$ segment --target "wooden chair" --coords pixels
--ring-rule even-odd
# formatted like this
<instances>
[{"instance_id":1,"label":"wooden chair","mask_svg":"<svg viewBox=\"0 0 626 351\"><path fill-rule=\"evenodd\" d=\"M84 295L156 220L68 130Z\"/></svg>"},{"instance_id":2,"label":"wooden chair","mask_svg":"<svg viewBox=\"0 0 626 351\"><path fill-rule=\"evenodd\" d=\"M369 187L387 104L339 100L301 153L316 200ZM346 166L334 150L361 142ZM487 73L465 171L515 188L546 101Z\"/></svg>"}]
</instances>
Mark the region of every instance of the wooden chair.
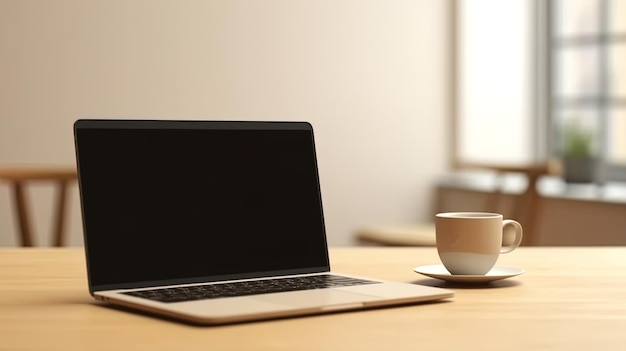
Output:
<instances>
[{"instance_id":1,"label":"wooden chair","mask_svg":"<svg viewBox=\"0 0 626 351\"><path fill-rule=\"evenodd\" d=\"M537 243L536 231L537 227L537 220L541 213L541 205L540 196L537 189L537 182L541 176L556 174L560 173L558 163L551 162L534 163L523 165L472 164L459 164L460 168L465 169L482 169L495 172L497 177L502 178L505 174L510 173L523 174L527 180L527 185L523 193L513 198L511 209L506 214L511 218L516 220L521 223L524 229L524 236L522 241L522 245L531 246ZM490 196L492 202L489 206L490 210L496 212L502 212L502 200L505 195L502 186L498 186Z\"/></svg>"},{"instance_id":2,"label":"wooden chair","mask_svg":"<svg viewBox=\"0 0 626 351\"><path fill-rule=\"evenodd\" d=\"M68 185L78 179L75 167L49 166L39 166L13 165L11 166L0 166L0 181L8 183L12 193L13 204L18 226L19 234L19 239L21 246L28 247L35 246L30 220L30 210L25 192L25 187L28 182L52 182L56 187L56 197L55 201L53 230L52 245L59 247L64 245L65 241L65 220L66 214Z\"/></svg>"},{"instance_id":3,"label":"wooden chair","mask_svg":"<svg viewBox=\"0 0 626 351\"><path fill-rule=\"evenodd\" d=\"M537 181L541 176L558 173L558 165L551 162L543 162L524 165L468 164L458 164L458 170L482 170L494 173L497 179L501 179L508 173L523 174L527 180L527 186L522 194L514 196L504 193L502 186L497 186L492 190L484 194L484 203L480 205L470 205L466 208L458 208L453 205L441 203L448 189L442 186L437 189L435 208L436 212L447 211L485 211L503 213L505 217L515 219L521 223L524 228L524 234L522 245L536 245L537 241L536 235L537 219L541 211L541 204L539 195L537 191ZM408 226L383 226L359 228L356 233L357 243L365 245L408 246L435 246L435 230L434 223L422 223ZM506 199L512 199L512 204L504 211L503 206ZM463 189L454 189L457 194Z\"/></svg>"}]
</instances>

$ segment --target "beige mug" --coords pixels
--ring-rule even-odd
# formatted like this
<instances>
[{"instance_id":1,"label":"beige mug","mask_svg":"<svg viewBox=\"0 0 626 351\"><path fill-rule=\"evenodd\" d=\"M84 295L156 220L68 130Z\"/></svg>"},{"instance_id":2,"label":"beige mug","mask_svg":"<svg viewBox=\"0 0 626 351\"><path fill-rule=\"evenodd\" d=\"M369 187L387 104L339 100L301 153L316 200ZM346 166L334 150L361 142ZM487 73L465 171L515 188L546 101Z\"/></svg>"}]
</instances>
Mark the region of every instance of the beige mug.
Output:
<instances>
[{"instance_id":1,"label":"beige mug","mask_svg":"<svg viewBox=\"0 0 626 351\"><path fill-rule=\"evenodd\" d=\"M522 226L517 221L503 218L502 214L481 212L449 212L437 214L435 219L436 229L436 244L439 256L446 269L453 275L484 275L492 269L501 253L507 253L513 251L520 245L523 233ZM515 234L513 242L503 247L503 234L509 228L513 229Z\"/></svg>"}]
</instances>

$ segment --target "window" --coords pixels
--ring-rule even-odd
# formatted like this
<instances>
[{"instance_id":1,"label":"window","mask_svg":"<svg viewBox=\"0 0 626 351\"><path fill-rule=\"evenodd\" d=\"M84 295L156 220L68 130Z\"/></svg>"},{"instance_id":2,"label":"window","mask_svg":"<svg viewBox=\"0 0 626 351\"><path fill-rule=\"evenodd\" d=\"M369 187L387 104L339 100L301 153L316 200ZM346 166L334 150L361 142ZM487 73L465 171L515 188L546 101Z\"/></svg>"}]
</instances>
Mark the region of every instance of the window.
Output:
<instances>
[{"instance_id":1,"label":"window","mask_svg":"<svg viewBox=\"0 0 626 351\"><path fill-rule=\"evenodd\" d=\"M591 150L599 160L598 181L626 181L626 0L507 0L458 0L453 2L454 63L453 70L454 98L455 102L453 156L456 162L516 163L520 164L563 156L566 130L572 125L585 128L592 136Z\"/></svg>"},{"instance_id":2,"label":"window","mask_svg":"<svg viewBox=\"0 0 626 351\"><path fill-rule=\"evenodd\" d=\"M514 164L526 164L535 161L539 153L536 140L537 117L535 112L534 79L534 59L533 3L526 0L457 0L453 4L455 26L454 30L455 42L454 82L455 86L455 130L454 161L464 163Z\"/></svg>"},{"instance_id":3,"label":"window","mask_svg":"<svg viewBox=\"0 0 626 351\"><path fill-rule=\"evenodd\" d=\"M549 39L548 51L551 79L549 86L551 111L548 118L553 131L548 139L554 154L563 153L565 129L574 124L585 128L594 136L592 146L593 150L600 160L599 181L626 181L626 0L555 0L547 3L549 27L548 33Z\"/></svg>"}]
</instances>

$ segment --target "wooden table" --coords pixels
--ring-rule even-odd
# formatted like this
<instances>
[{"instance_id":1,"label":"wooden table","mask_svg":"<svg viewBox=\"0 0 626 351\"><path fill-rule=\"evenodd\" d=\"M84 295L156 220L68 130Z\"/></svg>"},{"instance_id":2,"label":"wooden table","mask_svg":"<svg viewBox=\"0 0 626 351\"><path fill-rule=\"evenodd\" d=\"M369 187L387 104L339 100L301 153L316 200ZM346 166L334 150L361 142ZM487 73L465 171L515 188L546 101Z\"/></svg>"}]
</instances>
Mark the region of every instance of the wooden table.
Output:
<instances>
[{"instance_id":1,"label":"wooden table","mask_svg":"<svg viewBox=\"0 0 626 351\"><path fill-rule=\"evenodd\" d=\"M8 183L11 189L13 196L14 208L19 229L19 236L20 244L27 247L35 246L30 219L30 211L25 191L26 184L34 182L52 182L57 188L54 210L54 217L52 243L53 246L63 246L65 241L65 217L66 215L68 184L77 180L77 175L76 168L72 166L36 165L4 165L0 167L0 180Z\"/></svg>"},{"instance_id":2,"label":"wooden table","mask_svg":"<svg viewBox=\"0 0 626 351\"><path fill-rule=\"evenodd\" d=\"M437 263L436 249L432 248L396 248L362 247L360 248L331 248L331 259L336 271L451 288L457 292L453 301L412 306L214 327L196 327L103 306L91 299L87 292L83 251L79 248L38 248L0 249L0 350L329 350L618 350L626 346L626 247L588 248L556 248L524 247L501 257L499 264L524 268L527 273L517 277L478 287L449 284L412 273L413 266Z\"/></svg>"}]
</instances>

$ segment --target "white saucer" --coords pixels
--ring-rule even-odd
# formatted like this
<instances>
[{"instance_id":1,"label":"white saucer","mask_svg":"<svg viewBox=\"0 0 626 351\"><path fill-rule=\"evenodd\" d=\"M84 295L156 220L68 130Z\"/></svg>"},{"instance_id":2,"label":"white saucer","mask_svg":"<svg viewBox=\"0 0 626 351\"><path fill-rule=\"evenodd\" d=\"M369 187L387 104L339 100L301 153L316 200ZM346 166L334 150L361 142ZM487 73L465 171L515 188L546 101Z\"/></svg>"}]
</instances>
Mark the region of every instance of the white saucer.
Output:
<instances>
[{"instance_id":1,"label":"white saucer","mask_svg":"<svg viewBox=\"0 0 626 351\"><path fill-rule=\"evenodd\" d=\"M414 268L415 272L434 278L453 282L474 283L484 283L492 281L504 279L519 275L525 272L523 269L510 267L496 266L492 268L489 272L484 275L453 275L447 271L447 269L441 264L436 265L431 265L421 266Z\"/></svg>"}]
</instances>

